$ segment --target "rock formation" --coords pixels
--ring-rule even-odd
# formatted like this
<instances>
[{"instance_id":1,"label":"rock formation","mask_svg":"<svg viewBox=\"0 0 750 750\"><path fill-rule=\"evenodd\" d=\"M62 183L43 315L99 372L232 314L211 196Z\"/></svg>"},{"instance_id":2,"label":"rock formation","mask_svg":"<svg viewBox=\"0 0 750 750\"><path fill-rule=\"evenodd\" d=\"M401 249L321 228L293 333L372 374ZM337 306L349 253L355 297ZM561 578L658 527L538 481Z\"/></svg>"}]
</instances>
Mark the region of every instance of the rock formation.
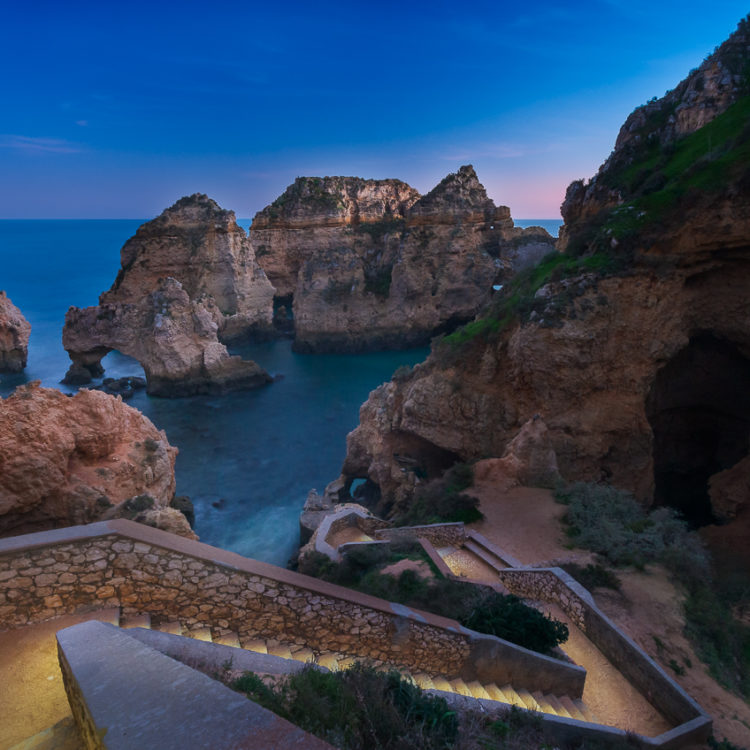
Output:
<instances>
[{"instance_id":1,"label":"rock formation","mask_svg":"<svg viewBox=\"0 0 750 750\"><path fill-rule=\"evenodd\" d=\"M71 398L54 389L44 389L36 382L18 388L10 397L0 401L0 535L13 535L123 516L196 539L182 512L169 507L175 491L174 465L177 451L146 417L117 398L98 392L83 390Z\"/></svg>"},{"instance_id":2,"label":"rock formation","mask_svg":"<svg viewBox=\"0 0 750 750\"><path fill-rule=\"evenodd\" d=\"M472 319L492 294L492 285L553 250L553 239L541 228L522 230L514 227L508 207L495 207L470 165L445 178L433 191L422 197L405 183L395 180L376 181L342 177L300 178L276 201L255 216L249 235L258 257L285 305L293 298L295 349L309 352L342 351L401 348L426 344L433 335Z\"/></svg>"},{"instance_id":3,"label":"rock formation","mask_svg":"<svg viewBox=\"0 0 750 750\"><path fill-rule=\"evenodd\" d=\"M274 289L257 263L244 230L236 224L233 212L222 210L213 200L198 194L181 199L155 219L141 226L121 250L121 269L111 289L100 296L99 306L67 311L62 341L73 362L65 382L82 383L102 374L101 358L114 348L137 359L144 366L150 394L173 396L220 392L270 383L270 377L258 365L230 356L222 342L271 331Z\"/></svg>"},{"instance_id":4,"label":"rock formation","mask_svg":"<svg viewBox=\"0 0 750 750\"><path fill-rule=\"evenodd\" d=\"M612 155L589 184L573 183L563 208L565 253L549 258L531 275L510 282L474 323L439 342L426 362L374 391L360 411L360 424L348 437L343 479L367 478L388 503L404 502L422 478L436 476L454 462L502 455L534 414L543 416L561 473L567 479L601 480L633 491L640 500L675 505L696 523L730 518L750 502L746 492L750 460L750 185L747 168L748 118L748 21L673 93L629 117Z\"/></svg>"},{"instance_id":5,"label":"rock formation","mask_svg":"<svg viewBox=\"0 0 750 750\"><path fill-rule=\"evenodd\" d=\"M4 291L0 290L0 372L8 372L13 373L22 371L25 367L27 362L28 343L31 327L19 310L11 301Z\"/></svg>"}]
</instances>

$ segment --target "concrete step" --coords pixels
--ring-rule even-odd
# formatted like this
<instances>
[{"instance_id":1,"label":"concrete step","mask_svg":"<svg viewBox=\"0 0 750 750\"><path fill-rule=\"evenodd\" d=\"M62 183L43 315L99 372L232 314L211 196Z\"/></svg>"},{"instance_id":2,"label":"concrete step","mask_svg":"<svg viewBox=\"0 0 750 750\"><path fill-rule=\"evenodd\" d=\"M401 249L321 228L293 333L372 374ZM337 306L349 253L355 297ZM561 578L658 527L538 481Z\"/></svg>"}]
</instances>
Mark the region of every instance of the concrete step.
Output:
<instances>
[{"instance_id":1,"label":"concrete step","mask_svg":"<svg viewBox=\"0 0 750 750\"><path fill-rule=\"evenodd\" d=\"M317 663L322 666L332 671L336 671L338 668L338 662L337 655L331 652L325 652L320 654L317 658Z\"/></svg>"},{"instance_id":2,"label":"concrete step","mask_svg":"<svg viewBox=\"0 0 750 750\"><path fill-rule=\"evenodd\" d=\"M566 718L572 718L569 712L563 705L558 697L553 695L546 695L545 698L548 703L552 706L554 710L557 715Z\"/></svg>"},{"instance_id":3,"label":"concrete step","mask_svg":"<svg viewBox=\"0 0 750 750\"><path fill-rule=\"evenodd\" d=\"M473 697L477 698L486 699L492 699L485 687L481 685L478 681L471 681L467 683L467 685Z\"/></svg>"},{"instance_id":4,"label":"concrete step","mask_svg":"<svg viewBox=\"0 0 750 750\"><path fill-rule=\"evenodd\" d=\"M563 695L558 698L561 704L568 712L571 718L582 721L586 720L585 716L572 699L568 695Z\"/></svg>"},{"instance_id":5,"label":"concrete step","mask_svg":"<svg viewBox=\"0 0 750 750\"><path fill-rule=\"evenodd\" d=\"M511 702L507 698L504 692L494 683L491 683L484 686L485 690L490 695L490 699L501 702L507 703Z\"/></svg>"},{"instance_id":6,"label":"concrete step","mask_svg":"<svg viewBox=\"0 0 750 750\"><path fill-rule=\"evenodd\" d=\"M292 653L292 658L297 661L305 663L315 661L315 656L312 650L308 648L302 648Z\"/></svg>"},{"instance_id":7,"label":"concrete step","mask_svg":"<svg viewBox=\"0 0 750 750\"><path fill-rule=\"evenodd\" d=\"M450 681L451 689L452 687L453 692L469 697L473 697L471 691L466 684L462 679L458 678Z\"/></svg>"},{"instance_id":8,"label":"concrete step","mask_svg":"<svg viewBox=\"0 0 750 750\"><path fill-rule=\"evenodd\" d=\"M574 699L573 702L583 716L585 721L594 723L598 723L596 718L594 714L590 711L583 701L579 699Z\"/></svg>"},{"instance_id":9,"label":"concrete step","mask_svg":"<svg viewBox=\"0 0 750 750\"><path fill-rule=\"evenodd\" d=\"M171 621L169 622L162 622L154 626L153 625L153 629L164 632L176 635L182 635L183 631L182 627L179 621Z\"/></svg>"},{"instance_id":10,"label":"concrete step","mask_svg":"<svg viewBox=\"0 0 750 750\"><path fill-rule=\"evenodd\" d=\"M530 710L535 711L541 711L541 708L535 699L530 692L522 688L517 688L516 692L518 696L526 707Z\"/></svg>"},{"instance_id":11,"label":"concrete step","mask_svg":"<svg viewBox=\"0 0 750 750\"><path fill-rule=\"evenodd\" d=\"M525 703L511 685L507 684L501 687L501 691L506 695L506 702L510 704L521 708L525 708L527 707Z\"/></svg>"},{"instance_id":12,"label":"concrete step","mask_svg":"<svg viewBox=\"0 0 750 750\"><path fill-rule=\"evenodd\" d=\"M213 642L223 645L239 648L241 647L237 633L233 632L229 632L217 637L213 639Z\"/></svg>"},{"instance_id":13,"label":"concrete step","mask_svg":"<svg viewBox=\"0 0 750 750\"><path fill-rule=\"evenodd\" d=\"M287 659L292 659L292 654L290 649L288 645L282 643L278 643L273 645L266 644L268 654L276 656Z\"/></svg>"},{"instance_id":14,"label":"concrete step","mask_svg":"<svg viewBox=\"0 0 750 750\"><path fill-rule=\"evenodd\" d=\"M128 615L120 615L119 627L124 629L137 628L142 628L151 629L151 618L150 614L130 614Z\"/></svg>"},{"instance_id":15,"label":"concrete step","mask_svg":"<svg viewBox=\"0 0 750 750\"><path fill-rule=\"evenodd\" d=\"M432 677L432 679L435 689L447 692L454 692L454 691L451 685L445 678L441 677Z\"/></svg>"},{"instance_id":16,"label":"concrete step","mask_svg":"<svg viewBox=\"0 0 750 750\"><path fill-rule=\"evenodd\" d=\"M546 714L557 715L557 712L554 707L547 698L539 691L532 693L532 696L536 701L541 711Z\"/></svg>"},{"instance_id":17,"label":"concrete step","mask_svg":"<svg viewBox=\"0 0 750 750\"><path fill-rule=\"evenodd\" d=\"M255 638L248 641L241 645L243 648L257 653L267 654L268 652L266 642L262 639Z\"/></svg>"},{"instance_id":18,"label":"concrete step","mask_svg":"<svg viewBox=\"0 0 750 750\"><path fill-rule=\"evenodd\" d=\"M210 627L200 626L199 627L195 627L189 630L185 633L188 637L207 642L212 642L212 637Z\"/></svg>"},{"instance_id":19,"label":"concrete step","mask_svg":"<svg viewBox=\"0 0 750 750\"><path fill-rule=\"evenodd\" d=\"M464 543L464 548L491 567L497 570L507 567L490 552L482 547L474 541L467 539Z\"/></svg>"},{"instance_id":20,"label":"concrete step","mask_svg":"<svg viewBox=\"0 0 750 750\"><path fill-rule=\"evenodd\" d=\"M434 689L435 687L432 679L425 673L418 673L413 676L413 678L416 684L423 690Z\"/></svg>"}]
</instances>

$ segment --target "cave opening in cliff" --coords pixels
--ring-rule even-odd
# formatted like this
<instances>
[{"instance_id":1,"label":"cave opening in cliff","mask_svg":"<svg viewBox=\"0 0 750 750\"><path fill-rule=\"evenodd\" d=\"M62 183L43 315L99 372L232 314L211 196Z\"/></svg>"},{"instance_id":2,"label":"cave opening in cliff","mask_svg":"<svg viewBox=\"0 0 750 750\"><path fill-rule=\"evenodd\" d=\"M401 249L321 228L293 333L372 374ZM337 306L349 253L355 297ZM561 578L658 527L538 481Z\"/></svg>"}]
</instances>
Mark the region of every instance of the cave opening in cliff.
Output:
<instances>
[{"instance_id":1,"label":"cave opening in cliff","mask_svg":"<svg viewBox=\"0 0 750 750\"><path fill-rule=\"evenodd\" d=\"M750 438L750 361L735 346L707 332L696 336L657 373L646 402L646 411L653 433L653 455L656 504L672 506L680 511L694 527L714 522L708 483L713 474L731 467L748 453Z\"/></svg>"}]
</instances>

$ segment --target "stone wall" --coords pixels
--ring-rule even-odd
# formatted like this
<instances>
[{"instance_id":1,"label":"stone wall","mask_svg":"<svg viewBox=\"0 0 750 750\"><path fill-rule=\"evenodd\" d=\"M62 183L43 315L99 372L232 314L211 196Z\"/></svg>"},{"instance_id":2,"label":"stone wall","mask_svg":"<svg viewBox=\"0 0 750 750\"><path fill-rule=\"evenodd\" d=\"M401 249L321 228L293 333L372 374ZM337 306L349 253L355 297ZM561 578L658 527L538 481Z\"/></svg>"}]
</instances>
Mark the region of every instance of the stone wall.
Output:
<instances>
[{"instance_id":1,"label":"stone wall","mask_svg":"<svg viewBox=\"0 0 750 750\"><path fill-rule=\"evenodd\" d=\"M504 569L497 571L501 580L511 593L526 598L558 604L587 637L604 655L667 719L678 725L705 716L700 706L676 683L640 648L598 609L590 593L560 568L536 569Z\"/></svg>"},{"instance_id":2,"label":"stone wall","mask_svg":"<svg viewBox=\"0 0 750 750\"><path fill-rule=\"evenodd\" d=\"M120 606L125 614L148 613L157 621L179 620L188 628L210 625L217 636L234 631L243 645L257 638L337 652L451 678L465 675L490 652L497 661L496 675L523 676L521 687L580 696L585 670L539 655L496 638L476 633L451 620L385 601L132 522L119 520L0 540L0 628L15 627L95 607Z\"/></svg>"},{"instance_id":3,"label":"stone wall","mask_svg":"<svg viewBox=\"0 0 750 750\"><path fill-rule=\"evenodd\" d=\"M466 537L464 523L442 523L419 526L385 528L375 531L373 535L378 540L398 541L407 540L427 539L436 547L462 545Z\"/></svg>"}]
</instances>

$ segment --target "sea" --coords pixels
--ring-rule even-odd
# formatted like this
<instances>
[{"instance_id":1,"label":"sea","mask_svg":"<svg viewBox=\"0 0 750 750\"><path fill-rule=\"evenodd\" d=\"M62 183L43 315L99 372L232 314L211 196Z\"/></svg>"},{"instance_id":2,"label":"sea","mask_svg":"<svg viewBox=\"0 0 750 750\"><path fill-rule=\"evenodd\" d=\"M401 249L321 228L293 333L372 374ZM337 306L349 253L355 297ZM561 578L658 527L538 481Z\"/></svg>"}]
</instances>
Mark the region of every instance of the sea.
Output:
<instances>
[{"instance_id":1,"label":"sea","mask_svg":"<svg viewBox=\"0 0 750 750\"><path fill-rule=\"evenodd\" d=\"M346 450L346 434L357 426L359 409L371 390L387 380L400 365L412 365L426 358L428 349L345 355L295 354L287 339L242 346L231 351L256 361L279 380L264 388L225 395L170 399L154 398L139 390L129 402L165 432L171 445L180 448L176 464L177 494L190 496L196 511L195 531L203 542L284 567L299 544L299 514L310 489L321 491L339 475ZM28 365L22 375L0 375L0 397L6 397L20 384L39 379L43 386L74 393L77 388L60 384L70 362L60 340L65 313L70 306L84 307L97 304L99 294L110 287L120 266L119 249L144 221L140 220L0 220L0 285L31 324ZM106 378L144 374L138 362L113 350L103 361ZM518 226L541 225L557 236L560 220L515 220ZM237 221L247 230L251 219Z\"/></svg>"}]
</instances>

